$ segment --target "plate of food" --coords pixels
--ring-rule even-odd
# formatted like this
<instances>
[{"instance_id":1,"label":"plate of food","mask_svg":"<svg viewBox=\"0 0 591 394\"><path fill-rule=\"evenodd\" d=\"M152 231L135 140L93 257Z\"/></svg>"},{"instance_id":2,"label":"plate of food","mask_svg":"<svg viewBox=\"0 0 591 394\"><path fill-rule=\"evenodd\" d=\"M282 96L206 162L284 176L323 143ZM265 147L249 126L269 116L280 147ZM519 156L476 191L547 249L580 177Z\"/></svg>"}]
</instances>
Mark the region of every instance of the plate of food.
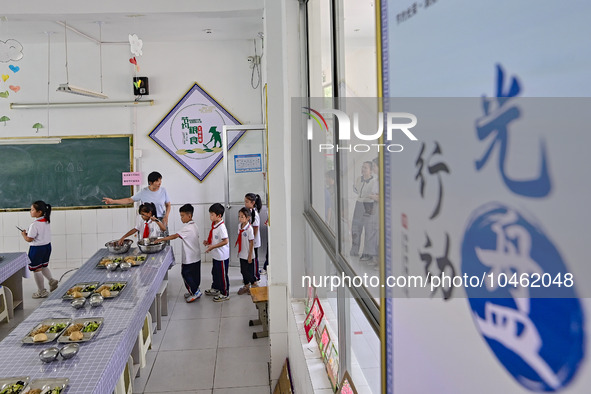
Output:
<instances>
[{"instance_id":1,"label":"plate of food","mask_svg":"<svg viewBox=\"0 0 591 394\"><path fill-rule=\"evenodd\" d=\"M82 318L73 320L72 323L63 333L58 339L58 342L63 343L74 343L90 341L98 332L104 321L104 318L100 317L92 317L88 318Z\"/></svg>"},{"instance_id":2,"label":"plate of food","mask_svg":"<svg viewBox=\"0 0 591 394\"><path fill-rule=\"evenodd\" d=\"M22 393L24 389L27 385L31 377L25 376L18 377L0 378L0 394L18 394Z\"/></svg>"},{"instance_id":3,"label":"plate of food","mask_svg":"<svg viewBox=\"0 0 591 394\"><path fill-rule=\"evenodd\" d=\"M109 256L102 258L96 266L96 268L102 268L100 269L106 268L110 264L119 264L123 261L123 257L119 256Z\"/></svg>"},{"instance_id":4,"label":"plate of food","mask_svg":"<svg viewBox=\"0 0 591 394\"><path fill-rule=\"evenodd\" d=\"M61 394L69 383L69 378L43 378L41 379L33 379L29 384L23 394Z\"/></svg>"},{"instance_id":5,"label":"plate of food","mask_svg":"<svg viewBox=\"0 0 591 394\"><path fill-rule=\"evenodd\" d=\"M47 343L52 341L62 333L72 321L70 318L55 318L53 319L45 319L34 327L21 341L23 344L34 344Z\"/></svg>"},{"instance_id":6,"label":"plate of food","mask_svg":"<svg viewBox=\"0 0 591 394\"><path fill-rule=\"evenodd\" d=\"M110 282L105 282L95 290L95 293L99 293L101 295L106 299L113 298L117 297L126 286L128 282L124 281L114 281Z\"/></svg>"},{"instance_id":7,"label":"plate of food","mask_svg":"<svg viewBox=\"0 0 591 394\"><path fill-rule=\"evenodd\" d=\"M67 291L62 297L65 300L70 300L76 298L83 297L85 298L89 296L98 288L99 282L95 281L96 282L81 282L76 284L69 289Z\"/></svg>"},{"instance_id":8,"label":"plate of food","mask_svg":"<svg viewBox=\"0 0 591 394\"><path fill-rule=\"evenodd\" d=\"M126 256L123 258L123 262L127 262L131 264L133 266L139 266L145 262L148 255L142 254L139 255L132 255Z\"/></svg>"}]
</instances>

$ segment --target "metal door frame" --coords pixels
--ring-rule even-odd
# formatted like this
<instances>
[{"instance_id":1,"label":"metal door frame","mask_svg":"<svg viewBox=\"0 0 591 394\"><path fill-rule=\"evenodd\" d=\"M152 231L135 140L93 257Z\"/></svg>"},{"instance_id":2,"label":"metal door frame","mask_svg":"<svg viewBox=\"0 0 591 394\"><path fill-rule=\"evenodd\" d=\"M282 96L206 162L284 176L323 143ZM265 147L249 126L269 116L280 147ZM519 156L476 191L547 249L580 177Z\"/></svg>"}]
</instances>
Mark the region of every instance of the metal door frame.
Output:
<instances>
[{"instance_id":1,"label":"metal door frame","mask_svg":"<svg viewBox=\"0 0 591 394\"><path fill-rule=\"evenodd\" d=\"M260 130L264 132L266 129L266 124L255 124L251 125L223 125L222 131L223 160L225 179L225 206L229 209L231 205L229 187L229 172L228 144L227 131L234 130L241 131ZM267 143L265 133L263 136L262 163L266 180L268 176L267 167L266 147ZM264 182L264 186L263 188L265 200L264 199L263 204L267 204L267 182Z\"/></svg>"}]
</instances>

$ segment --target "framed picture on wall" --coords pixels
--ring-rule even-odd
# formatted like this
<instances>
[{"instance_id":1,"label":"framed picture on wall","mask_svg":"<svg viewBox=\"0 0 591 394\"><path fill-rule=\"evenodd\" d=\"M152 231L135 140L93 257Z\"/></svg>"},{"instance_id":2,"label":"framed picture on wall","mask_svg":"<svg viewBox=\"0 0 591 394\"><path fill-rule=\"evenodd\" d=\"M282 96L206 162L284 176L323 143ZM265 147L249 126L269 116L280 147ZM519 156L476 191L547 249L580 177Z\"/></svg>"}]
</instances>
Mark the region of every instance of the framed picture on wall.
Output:
<instances>
[{"instance_id":1,"label":"framed picture on wall","mask_svg":"<svg viewBox=\"0 0 591 394\"><path fill-rule=\"evenodd\" d=\"M355 387L350 376L346 370L343 377L343 378L339 386L339 390L338 391L339 394L357 394L358 392Z\"/></svg>"},{"instance_id":2,"label":"framed picture on wall","mask_svg":"<svg viewBox=\"0 0 591 394\"><path fill-rule=\"evenodd\" d=\"M331 341L330 335L327 326L323 321L316 331L316 337L320 352L324 363L327 364L327 350L329 348Z\"/></svg>"},{"instance_id":3,"label":"framed picture on wall","mask_svg":"<svg viewBox=\"0 0 591 394\"><path fill-rule=\"evenodd\" d=\"M338 378L339 358L337 349L335 343L331 341L329 348L327 359L326 368L327 372L333 391L336 391L338 387Z\"/></svg>"},{"instance_id":4,"label":"framed picture on wall","mask_svg":"<svg viewBox=\"0 0 591 394\"><path fill-rule=\"evenodd\" d=\"M307 290L307 296L305 302L305 313L308 314L312 306L314 300L316 296L316 289L314 286L310 285Z\"/></svg>"},{"instance_id":5,"label":"framed picture on wall","mask_svg":"<svg viewBox=\"0 0 591 394\"><path fill-rule=\"evenodd\" d=\"M318 298L315 296L313 304L304 322L304 326L306 334L307 340L309 343L314 336L316 329L320 323L324 315L323 309Z\"/></svg>"}]
</instances>

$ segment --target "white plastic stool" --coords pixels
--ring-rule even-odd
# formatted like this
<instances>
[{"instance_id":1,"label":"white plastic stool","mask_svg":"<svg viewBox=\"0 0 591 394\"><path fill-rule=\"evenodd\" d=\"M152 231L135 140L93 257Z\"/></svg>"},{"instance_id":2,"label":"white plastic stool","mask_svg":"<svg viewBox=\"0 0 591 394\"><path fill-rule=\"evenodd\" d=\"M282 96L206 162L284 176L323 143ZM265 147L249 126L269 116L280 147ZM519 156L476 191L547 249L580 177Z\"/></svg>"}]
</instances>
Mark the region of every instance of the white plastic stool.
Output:
<instances>
[{"instance_id":1,"label":"white plastic stool","mask_svg":"<svg viewBox=\"0 0 591 394\"><path fill-rule=\"evenodd\" d=\"M7 297L5 291L5 287L1 286L0 287L0 306L2 309L0 312L0 322L2 322L5 318L7 323L8 323L10 319L9 316L9 306L7 301Z\"/></svg>"},{"instance_id":2,"label":"white plastic stool","mask_svg":"<svg viewBox=\"0 0 591 394\"><path fill-rule=\"evenodd\" d=\"M133 359L130 354L128 361L120 378L117 383L117 384L113 393L116 394L131 394L133 391L133 373L134 369L133 364Z\"/></svg>"},{"instance_id":3,"label":"white plastic stool","mask_svg":"<svg viewBox=\"0 0 591 394\"><path fill-rule=\"evenodd\" d=\"M152 315L148 312L144 321L144 324L138 335L139 353L140 368L144 368L146 364L146 357L147 351L151 348L152 340L152 334L153 330L152 325Z\"/></svg>"},{"instance_id":4,"label":"white plastic stool","mask_svg":"<svg viewBox=\"0 0 591 394\"><path fill-rule=\"evenodd\" d=\"M167 299L167 288L168 280L164 279L162 282L159 290L156 295L156 311L157 329L161 331L161 316L168 316L167 307L168 302Z\"/></svg>"}]
</instances>

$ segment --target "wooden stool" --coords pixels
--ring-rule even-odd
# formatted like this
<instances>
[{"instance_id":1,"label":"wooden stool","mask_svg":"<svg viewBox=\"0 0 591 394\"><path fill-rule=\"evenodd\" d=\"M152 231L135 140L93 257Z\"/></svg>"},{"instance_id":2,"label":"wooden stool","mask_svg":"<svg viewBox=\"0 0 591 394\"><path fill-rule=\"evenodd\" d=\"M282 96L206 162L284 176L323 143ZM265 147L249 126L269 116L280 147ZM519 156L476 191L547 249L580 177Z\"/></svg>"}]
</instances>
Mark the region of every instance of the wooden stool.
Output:
<instances>
[{"instance_id":1,"label":"wooden stool","mask_svg":"<svg viewBox=\"0 0 591 394\"><path fill-rule=\"evenodd\" d=\"M250 290L251 298L257 309L259 314L259 320L249 320L249 326L252 326L262 324L263 331L253 333L253 339L259 338L268 337L268 287L251 287Z\"/></svg>"}]
</instances>

